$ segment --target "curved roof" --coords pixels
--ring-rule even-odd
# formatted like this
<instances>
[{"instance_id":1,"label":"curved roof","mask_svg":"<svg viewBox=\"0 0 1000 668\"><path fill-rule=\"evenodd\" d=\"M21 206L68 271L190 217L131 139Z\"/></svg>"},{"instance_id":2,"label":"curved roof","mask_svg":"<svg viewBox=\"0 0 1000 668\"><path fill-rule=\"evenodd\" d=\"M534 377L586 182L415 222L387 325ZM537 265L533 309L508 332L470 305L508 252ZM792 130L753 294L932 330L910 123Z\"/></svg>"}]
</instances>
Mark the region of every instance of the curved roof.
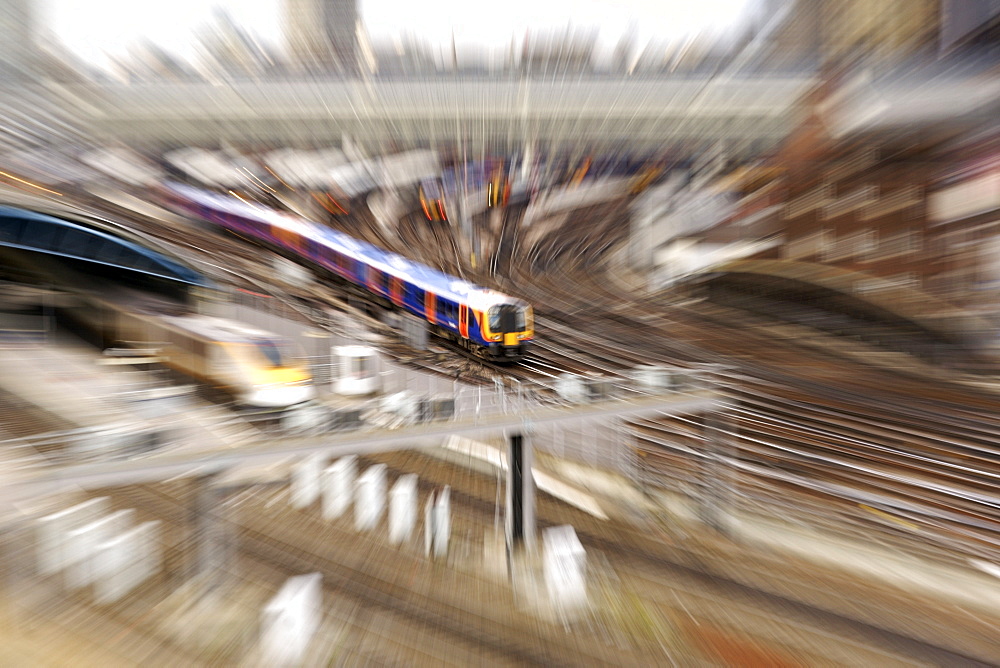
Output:
<instances>
[{"instance_id":1,"label":"curved roof","mask_svg":"<svg viewBox=\"0 0 1000 668\"><path fill-rule=\"evenodd\" d=\"M868 274L837 267L813 263L784 260L735 260L709 268L704 274L755 274L815 285L851 297L916 324L929 331L960 339L990 331L990 326L984 320L954 305L917 290L903 286L893 286L888 282Z\"/></svg>"},{"instance_id":2,"label":"curved roof","mask_svg":"<svg viewBox=\"0 0 1000 668\"><path fill-rule=\"evenodd\" d=\"M32 251L116 267L128 271L151 275L181 283L199 286L208 286L209 282L200 274L168 257L133 242L102 231L52 216L9 206L0 206L0 246Z\"/></svg>"}]
</instances>

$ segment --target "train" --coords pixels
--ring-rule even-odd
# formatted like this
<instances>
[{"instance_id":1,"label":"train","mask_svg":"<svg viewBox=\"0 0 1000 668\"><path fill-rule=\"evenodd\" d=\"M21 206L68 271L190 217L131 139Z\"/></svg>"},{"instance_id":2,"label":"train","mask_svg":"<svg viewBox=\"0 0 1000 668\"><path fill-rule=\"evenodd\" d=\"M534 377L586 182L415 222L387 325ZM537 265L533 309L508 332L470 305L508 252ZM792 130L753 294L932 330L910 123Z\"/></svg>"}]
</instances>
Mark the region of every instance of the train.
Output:
<instances>
[{"instance_id":1,"label":"train","mask_svg":"<svg viewBox=\"0 0 1000 668\"><path fill-rule=\"evenodd\" d=\"M216 225L244 238L248 238L290 254L299 261L319 267L364 292L383 307L412 314L426 322L432 333L457 344L477 355L497 362L512 363L523 360L534 338L533 307L522 300L453 277L310 221L246 201L172 182L165 182L160 189L165 204L177 211Z\"/></svg>"},{"instance_id":2,"label":"train","mask_svg":"<svg viewBox=\"0 0 1000 668\"><path fill-rule=\"evenodd\" d=\"M161 359L163 364L226 394L241 406L272 409L288 408L315 399L316 391L308 365L292 341L229 319L189 312L186 306L145 293L140 293L116 286L102 286L99 291L86 290L82 305L67 309L63 315L95 336L99 344L107 350L145 350Z\"/></svg>"},{"instance_id":3,"label":"train","mask_svg":"<svg viewBox=\"0 0 1000 668\"><path fill-rule=\"evenodd\" d=\"M511 189L509 181L500 170L492 175L487 184L487 208L504 207L508 205Z\"/></svg>"},{"instance_id":4,"label":"train","mask_svg":"<svg viewBox=\"0 0 1000 668\"><path fill-rule=\"evenodd\" d=\"M570 187L578 187L584 180L628 177L628 194L638 195L659 179L665 173L665 165L662 160L658 161L648 157L633 157L618 155L605 155L601 156L585 156L575 168L571 162L567 172L567 182Z\"/></svg>"},{"instance_id":5,"label":"train","mask_svg":"<svg viewBox=\"0 0 1000 668\"><path fill-rule=\"evenodd\" d=\"M664 168L659 165L654 165L644 169L631 180L629 187L629 193L633 195L637 195L642 193L656 181L664 172Z\"/></svg>"},{"instance_id":6,"label":"train","mask_svg":"<svg viewBox=\"0 0 1000 668\"><path fill-rule=\"evenodd\" d=\"M443 187L439 180L435 179L424 179L419 186L419 197L422 209L428 221L446 221L448 220L443 191Z\"/></svg>"}]
</instances>

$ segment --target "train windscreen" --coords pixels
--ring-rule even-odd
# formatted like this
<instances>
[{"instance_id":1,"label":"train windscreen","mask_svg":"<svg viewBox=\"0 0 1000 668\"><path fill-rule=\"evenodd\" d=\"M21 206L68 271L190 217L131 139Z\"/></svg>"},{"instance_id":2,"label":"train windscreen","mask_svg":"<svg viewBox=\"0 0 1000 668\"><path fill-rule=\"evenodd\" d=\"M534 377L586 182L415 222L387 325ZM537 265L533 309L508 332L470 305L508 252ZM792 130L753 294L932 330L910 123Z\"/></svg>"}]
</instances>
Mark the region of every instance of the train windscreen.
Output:
<instances>
[{"instance_id":1,"label":"train windscreen","mask_svg":"<svg viewBox=\"0 0 1000 668\"><path fill-rule=\"evenodd\" d=\"M293 356L290 345L284 341L260 338L253 341L256 348L272 367L288 366Z\"/></svg>"},{"instance_id":2,"label":"train windscreen","mask_svg":"<svg viewBox=\"0 0 1000 668\"><path fill-rule=\"evenodd\" d=\"M524 308L516 305L502 305L489 308L489 328L491 332L498 333L520 332L526 330L526 318Z\"/></svg>"}]
</instances>

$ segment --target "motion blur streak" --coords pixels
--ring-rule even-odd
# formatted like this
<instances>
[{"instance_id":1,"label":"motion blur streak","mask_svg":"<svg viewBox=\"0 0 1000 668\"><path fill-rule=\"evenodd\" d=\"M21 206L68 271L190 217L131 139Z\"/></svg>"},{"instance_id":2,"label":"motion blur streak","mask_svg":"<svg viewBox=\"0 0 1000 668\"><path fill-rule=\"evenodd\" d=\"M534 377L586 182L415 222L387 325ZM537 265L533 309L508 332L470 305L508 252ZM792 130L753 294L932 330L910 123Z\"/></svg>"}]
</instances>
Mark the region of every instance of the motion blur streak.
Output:
<instances>
[{"instance_id":1,"label":"motion blur streak","mask_svg":"<svg viewBox=\"0 0 1000 668\"><path fill-rule=\"evenodd\" d=\"M7 0L0 5L0 656L4 665L806 666L1000 666L1000 472L1000 0L748 0L455 3L390 0L87 0Z\"/></svg>"}]
</instances>

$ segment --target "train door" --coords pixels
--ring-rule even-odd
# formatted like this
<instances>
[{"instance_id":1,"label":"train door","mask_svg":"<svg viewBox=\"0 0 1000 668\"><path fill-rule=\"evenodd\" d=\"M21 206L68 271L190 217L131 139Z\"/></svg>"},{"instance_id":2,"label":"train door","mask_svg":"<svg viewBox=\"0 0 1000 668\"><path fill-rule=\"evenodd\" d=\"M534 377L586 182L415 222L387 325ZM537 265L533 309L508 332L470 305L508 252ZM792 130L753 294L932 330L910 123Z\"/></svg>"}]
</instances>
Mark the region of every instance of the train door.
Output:
<instances>
[{"instance_id":1,"label":"train door","mask_svg":"<svg viewBox=\"0 0 1000 668\"><path fill-rule=\"evenodd\" d=\"M396 305L403 306L403 283L401 279L397 277L393 277L391 281L391 299Z\"/></svg>"},{"instance_id":2,"label":"train door","mask_svg":"<svg viewBox=\"0 0 1000 668\"><path fill-rule=\"evenodd\" d=\"M462 337L468 338L469 334L468 317L468 307L463 304L459 304L459 332Z\"/></svg>"},{"instance_id":3,"label":"train door","mask_svg":"<svg viewBox=\"0 0 1000 668\"><path fill-rule=\"evenodd\" d=\"M436 324L436 295L429 290L425 292L425 316L428 322L432 324Z\"/></svg>"}]
</instances>

